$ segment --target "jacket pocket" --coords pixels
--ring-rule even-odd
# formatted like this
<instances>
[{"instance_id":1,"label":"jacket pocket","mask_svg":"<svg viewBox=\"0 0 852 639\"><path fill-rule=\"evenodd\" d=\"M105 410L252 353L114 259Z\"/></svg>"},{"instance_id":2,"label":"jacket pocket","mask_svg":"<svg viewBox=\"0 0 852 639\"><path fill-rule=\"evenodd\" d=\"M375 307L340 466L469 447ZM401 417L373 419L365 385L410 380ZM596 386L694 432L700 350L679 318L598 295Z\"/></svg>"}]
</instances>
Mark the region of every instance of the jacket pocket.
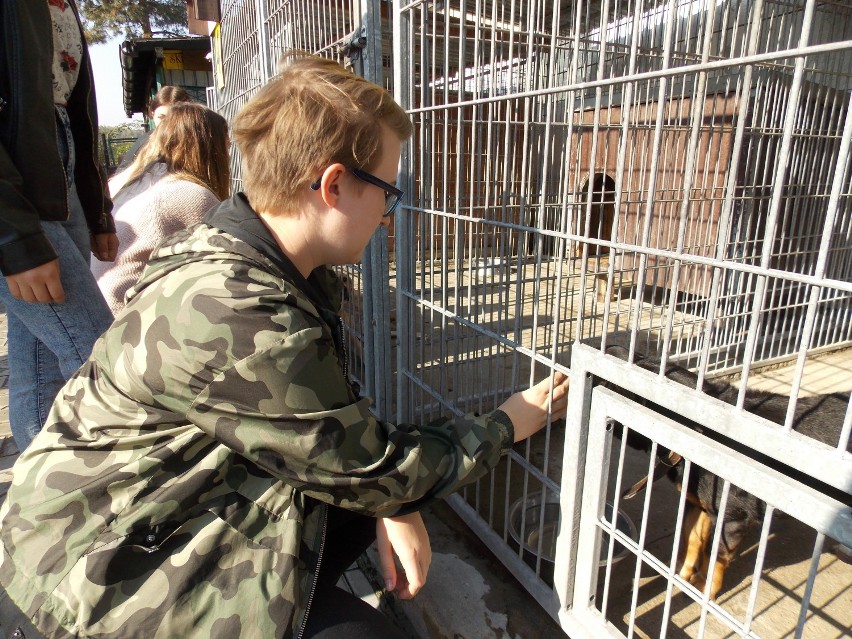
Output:
<instances>
[{"instance_id":1,"label":"jacket pocket","mask_svg":"<svg viewBox=\"0 0 852 639\"><path fill-rule=\"evenodd\" d=\"M185 521L165 523L141 529L118 539L113 539L80 558L46 601L38 615L51 616L67 629L74 628L83 636L122 637L221 637L222 624L237 637L262 637L281 636L298 596L295 590L295 556L275 549L265 535L270 531L266 525L259 528L263 535L256 537L257 522L264 518L252 511L259 508L250 502L237 501L201 511ZM287 520L277 533L293 541L298 526L295 521Z\"/></svg>"}]
</instances>

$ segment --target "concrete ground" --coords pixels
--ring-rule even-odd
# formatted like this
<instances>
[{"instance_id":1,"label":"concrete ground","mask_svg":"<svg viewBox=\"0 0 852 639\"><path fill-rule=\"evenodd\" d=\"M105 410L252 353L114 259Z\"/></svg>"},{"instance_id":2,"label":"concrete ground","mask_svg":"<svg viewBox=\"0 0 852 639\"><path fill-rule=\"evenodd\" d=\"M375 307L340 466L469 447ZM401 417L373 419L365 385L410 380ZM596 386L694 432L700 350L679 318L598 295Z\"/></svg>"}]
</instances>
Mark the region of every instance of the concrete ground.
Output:
<instances>
[{"instance_id":1,"label":"concrete ground","mask_svg":"<svg viewBox=\"0 0 852 639\"><path fill-rule=\"evenodd\" d=\"M559 625L522 586L518 580L489 550L446 503L440 501L424 510L423 517L430 535L433 558L428 581L416 598L410 601L394 601L394 607L404 616L421 639L558 639L565 636Z\"/></svg>"}]
</instances>

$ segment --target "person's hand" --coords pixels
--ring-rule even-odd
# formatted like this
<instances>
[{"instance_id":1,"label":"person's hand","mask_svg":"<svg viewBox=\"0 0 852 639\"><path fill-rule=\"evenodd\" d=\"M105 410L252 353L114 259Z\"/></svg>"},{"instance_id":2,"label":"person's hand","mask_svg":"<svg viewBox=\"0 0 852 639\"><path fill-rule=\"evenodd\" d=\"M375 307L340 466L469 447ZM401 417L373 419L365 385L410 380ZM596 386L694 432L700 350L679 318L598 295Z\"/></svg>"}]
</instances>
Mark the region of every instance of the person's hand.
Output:
<instances>
[{"instance_id":1,"label":"person's hand","mask_svg":"<svg viewBox=\"0 0 852 639\"><path fill-rule=\"evenodd\" d=\"M567 411L567 405L569 381L567 376L560 372L555 372L553 376L553 394L551 399L550 393L551 381L549 377L526 390L515 394L508 398L499 408L508 415L512 422L515 432L515 443L523 440L538 432L547 423L548 409L553 420L564 418Z\"/></svg>"},{"instance_id":2,"label":"person's hand","mask_svg":"<svg viewBox=\"0 0 852 639\"><path fill-rule=\"evenodd\" d=\"M65 298L64 290L60 280L60 268L58 258L23 272L6 276L7 285L12 296L27 302L58 303L64 302Z\"/></svg>"},{"instance_id":3,"label":"person's hand","mask_svg":"<svg viewBox=\"0 0 852 639\"><path fill-rule=\"evenodd\" d=\"M91 248L92 252L97 259L101 261L114 261L116 257L119 241L115 233L100 233L91 235Z\"/></svg>"},{"instance_id":4,"label":"person's hand","mask_svg":"<svg viewBox=\"0 0 852 639\"><path fill-rule=\"evenodd\" d=\"M388 591L394 591L400 599L411 599L425 583L431 561L431 549L428 534L420 514L416 512L402 516L377 519L377 546L382 574ZM404 574L398 576L394 555L399 558Z\"/></svg>"}]
</instances>

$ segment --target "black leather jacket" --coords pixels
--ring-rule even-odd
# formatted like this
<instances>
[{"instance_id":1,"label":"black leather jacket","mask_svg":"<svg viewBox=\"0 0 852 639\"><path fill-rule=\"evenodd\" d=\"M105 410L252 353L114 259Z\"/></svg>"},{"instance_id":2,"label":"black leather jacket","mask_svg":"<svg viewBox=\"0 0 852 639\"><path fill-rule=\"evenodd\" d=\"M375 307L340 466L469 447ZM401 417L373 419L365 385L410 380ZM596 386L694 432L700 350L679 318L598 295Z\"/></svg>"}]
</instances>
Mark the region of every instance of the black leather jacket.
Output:
<instances>
[{"instance_id":1,"label":"black leather jacket","mask_svg":"<svg viewBox=\"0 0 852 639\"><path fill-rule=\"evenodd\" d=\"M40 221L65 221L69 215L66 176L57 146L52 81L52 27L47 0L0 0L0 272L9 275L25 271L50 261L57 256L41 229ZM78 80L67 104L76 150L75 182L91 234L113 232L115 228L105 181L97 163L97 119L94 87L89 56L85 46ZM72 8L77 12L74 2L70 0Z\"/></svg>"}]
</instances>

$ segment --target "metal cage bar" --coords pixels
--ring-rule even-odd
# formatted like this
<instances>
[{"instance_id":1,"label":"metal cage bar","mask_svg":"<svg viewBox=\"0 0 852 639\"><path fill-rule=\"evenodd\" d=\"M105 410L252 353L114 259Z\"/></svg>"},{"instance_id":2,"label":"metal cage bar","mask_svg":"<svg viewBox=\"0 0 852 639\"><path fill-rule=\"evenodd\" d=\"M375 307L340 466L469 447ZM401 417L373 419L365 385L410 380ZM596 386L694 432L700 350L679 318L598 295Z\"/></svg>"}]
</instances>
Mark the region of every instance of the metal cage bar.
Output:
<instances>
[{"instance_id":1,"label":"metal cage bar","mask_svg":"<svg viewBox=\"0 0 852 639\"><path fill-rule=\"evenodd\" d=\"M852 15L844 4L764 0L708 3L695 0L584 2L458 0L441 3L409 2L395 8L395 63L405 64L405 89L396 94L415 122L415 139L402 167L412 189L403 251L398 251L397 307L407 346L399 351L398 417L424 420L448 411L485 410L549 369L569 366L576 376L566 433L552 426L520 446L490 476L452 498L455 509L554 616L574 597L580 506L589 491L583 480L591 376L650 399L661 409L695 421L696 415L713 415L701 425L774 460L792 460L812 478L843 492L850 488L848 409L833 417L834 442L814 442L791 430L814 354L848 348L852 341L849 230L850 184L846 120L852 83ZM760 379L760 366L795 362L782 417L755 417L752 384ZM553 563L542 559L548 524L540 501L558 496L561 529ZM722 375L738 378L739 407L711 397ZM712 636L725 611L705 598L699 635ZM665 378L673 366L695 371L687 390ZM624 347L626 363L611 366L605 352ZM531 529L535 543L525 545L512 526ZM655 359L654 370L634 377L640 365ZM672 617L674 589L662 605ZM653 512L642 509L642 531Z\"/></svg>"}]
</instances>

